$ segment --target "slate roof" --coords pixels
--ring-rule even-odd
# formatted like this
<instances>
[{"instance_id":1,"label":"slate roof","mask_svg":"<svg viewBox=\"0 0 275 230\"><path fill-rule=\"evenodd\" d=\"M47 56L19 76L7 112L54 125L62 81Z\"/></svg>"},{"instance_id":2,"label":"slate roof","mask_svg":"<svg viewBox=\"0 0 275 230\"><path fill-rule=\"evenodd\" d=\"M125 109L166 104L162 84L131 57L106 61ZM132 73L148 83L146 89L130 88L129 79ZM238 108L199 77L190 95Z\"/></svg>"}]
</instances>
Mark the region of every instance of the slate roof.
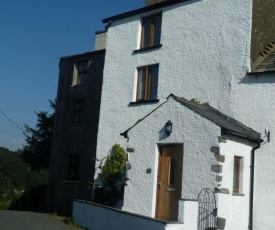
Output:
<instances>
[{"instance_id":1,"label":"slate roof","mask_svg":"<svg viewBox=\"0 0 275 230\"><path fill-rule=\"evenodd\" d=\"M235 135L249 139L257 142L261 141L261 134L251 128L236 120L224 114L207 103L201 104L190 101L182 97L178 97L172 94L167 98L171 97L178 102L188 108L202 116L211 121L222 128L223 128L230 134ZM168 101L166 101L144 117L136 122L134 125L122 133L121 134L122 136L127 137L127 134L129 130L130 130L140 122L143 120L155 111L160 107L167 102Z\"/></svg>"},{"instance_id":2,"label":"slate roof","mask_svg":"<svg viewBox=\"0 0 275 230\"><path fill-rule=\"evenodd\" d=\"M255 61L251 66L251 73L256 73L271 72L275 72L275 40L274 40L268 44L264 49L264 50Z\"/></svg>"},{"instance_id":3,"label":"slate roof","mask_svg":"<svg viewBox=\"0 0 275 230\"><path fill-rule=\"evenodd\" d=\"M110 22L118 20L132 16L142 13L149 12L153 10L161 8L172 5L177 4L182 2L186 2L191 0L168 0L166 1L160 2L155 4L144 7L131 11L120 14L110 17L106 18L101 21L104 23L110 23Z\"/></svg>"}]
</instances>

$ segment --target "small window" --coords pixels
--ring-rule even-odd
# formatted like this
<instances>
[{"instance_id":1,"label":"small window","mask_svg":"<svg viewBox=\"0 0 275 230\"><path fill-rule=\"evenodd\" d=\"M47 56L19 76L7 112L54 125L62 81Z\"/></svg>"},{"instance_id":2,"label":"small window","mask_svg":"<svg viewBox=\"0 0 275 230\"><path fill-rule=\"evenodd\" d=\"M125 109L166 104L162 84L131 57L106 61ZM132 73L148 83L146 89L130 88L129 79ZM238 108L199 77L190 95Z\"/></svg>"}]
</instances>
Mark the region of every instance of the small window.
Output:
<instances>
[{"instance_id":1,"label":"small window","mask_svg":"<svg viewBox=\"0 0 275 230\"><path fill-rule=\"evenodd\" d=\"M83 84L87 83L88 62L86 61L84 62L82 62L78 63L77 68L77 84Z\"/></svg>"},{"instance_id":2,"label":"small window","mask_svg":"<svg viewBox=\"0 0 275 230\"><path fill-rule=\"evenodd\" d=\"M142 18L142 32L141 43L140 47L143 48L158 45L160 44L161 30L162 14L159 14L151 16Z\"/></svg>"},{"instance_id":3,"label":"small window","mask_svg":"<svg viewBox=\"0 0 275 230\"><path fill-rule=\"evenodd\" d=\"M138 71L137 88L136 101L141 101L148 100L157 99L158 79L159 66L157 65L153 65L151 66L147 66L139 68L138 67Z\"/></svg>"},{"instance_id":4,"label":"small window","mask_svg":"<svg viewBox=\"0 0 275 230\"><path fill-rule=\"evenodd\" d=\"M236 157L235 155L234 159L234 163L233 180L233 192L236 193L240 193L241 191L241 164L242 158L240 157Z\"/></svg>"},{"instance_id":5,"label":"small window","mask_svg":"<svg viewBox=\"0 0 275 230\"><path fill-rule=\"evenodd\" d=\"M169 163L168 168L168 185L170 186L174 186L175 184L175 161L173 157Z\"/></svg>"},{"instance_id":6,"label":"small window","mask_svg":"<svg viewBox=\"0 0 275 230\"><path fill-rule=\"evenodd\" d=\"M76 181L78 180L79 168L79 155L69 155L68 158L68 177L67 179L72 181Z\"/></svg>"},{"instance_id":7,"label":"small window","mask_svg":"<svg viewBox=\"0 0 275 230\"><path fill-rule=\"evenodd\" d=\"M82 99L77 99L79 100L74 100L73 115L73 123L83 123L84 105L84 100Z\"/></svg>"}]
</instances>

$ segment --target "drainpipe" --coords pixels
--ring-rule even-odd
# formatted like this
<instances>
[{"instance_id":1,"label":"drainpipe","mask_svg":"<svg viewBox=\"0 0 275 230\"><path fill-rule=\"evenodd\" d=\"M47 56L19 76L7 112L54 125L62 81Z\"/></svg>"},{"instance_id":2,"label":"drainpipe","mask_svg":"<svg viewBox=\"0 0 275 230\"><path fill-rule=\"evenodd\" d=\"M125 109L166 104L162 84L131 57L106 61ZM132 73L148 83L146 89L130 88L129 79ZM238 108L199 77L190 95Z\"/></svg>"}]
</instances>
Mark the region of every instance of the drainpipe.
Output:
<instances>
[{"instance_id":1,"label":"drainpipe","mask_svg":"<svg viewBox=\"0 0 275 230\"><path fill-rule=\"evenodd\" d=\"M251 166L250 170L251 174L250 183L250 199L249 216L249 230L252 230L253 228L253 205L254 187L254 175L255 157L255 150L259 149L260 147L260 142L257 142L257 146L253 147L251 151Z\"/></svg>"}]
</instances>

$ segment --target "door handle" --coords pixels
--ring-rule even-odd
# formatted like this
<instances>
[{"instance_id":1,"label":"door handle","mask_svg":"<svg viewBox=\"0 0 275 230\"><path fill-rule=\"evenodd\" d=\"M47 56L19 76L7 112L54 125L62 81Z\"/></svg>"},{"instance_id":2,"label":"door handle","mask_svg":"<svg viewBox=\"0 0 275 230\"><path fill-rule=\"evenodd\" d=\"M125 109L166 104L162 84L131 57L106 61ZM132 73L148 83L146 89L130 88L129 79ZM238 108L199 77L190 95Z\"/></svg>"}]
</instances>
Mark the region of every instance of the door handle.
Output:
<instances>
[{"instance_id":1,"label":"door handle","mask_svg":"<svg viewBox=\"0 0 275 230\"><path fill-rule=\"evenodd\" d=\"M158 183L158 188L160 188L162 184L163 183Z\"/></svg>"}]
</instances>

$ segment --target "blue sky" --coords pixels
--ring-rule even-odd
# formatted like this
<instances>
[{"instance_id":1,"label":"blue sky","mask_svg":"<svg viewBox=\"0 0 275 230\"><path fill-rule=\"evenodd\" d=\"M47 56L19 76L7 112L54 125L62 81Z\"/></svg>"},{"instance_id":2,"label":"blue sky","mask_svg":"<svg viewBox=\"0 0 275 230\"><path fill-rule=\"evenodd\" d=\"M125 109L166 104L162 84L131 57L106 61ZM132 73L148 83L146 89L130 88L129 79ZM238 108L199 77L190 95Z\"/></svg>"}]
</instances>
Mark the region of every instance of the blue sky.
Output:
<instances>
[{"instance_id":1,"label":"blue sky","mask_svg":"<svg viewBox=\"0 0 275 230\"><path fill-rule=\"evenodd\" d=\"M34 128L36 122L36 115L34 111L52 111L47 100L56 98L59 58L63 56L92 51L94 47L95 31L103 30L105 26L101 21L104 18L128 11L143 7L145 0L119 0L117 1L105 0L29 0L25 1L15 0L0 1L0 71L0 110L4 113L21 128L26 124ZM24 143L24 136L21 130L14 125L0 112L0 146L15 150L22 147Z\"/></svg>"}]
</instances>

